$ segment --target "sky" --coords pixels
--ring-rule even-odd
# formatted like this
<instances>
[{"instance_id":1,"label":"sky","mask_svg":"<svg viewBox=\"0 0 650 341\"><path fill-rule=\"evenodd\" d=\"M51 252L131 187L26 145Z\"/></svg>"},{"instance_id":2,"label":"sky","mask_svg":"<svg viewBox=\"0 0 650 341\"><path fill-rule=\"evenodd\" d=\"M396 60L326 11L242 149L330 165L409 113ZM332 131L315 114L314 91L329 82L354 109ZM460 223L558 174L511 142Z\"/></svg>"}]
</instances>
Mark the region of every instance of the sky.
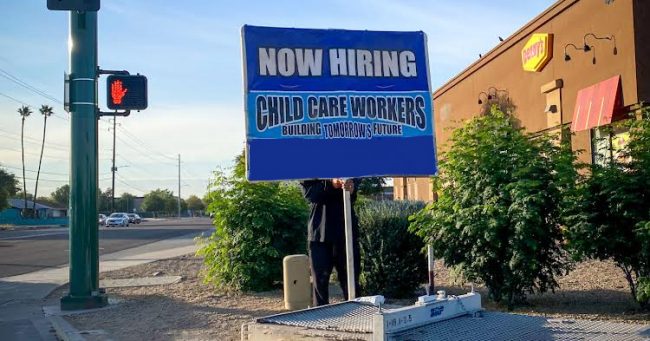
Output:
<instances>
[{"instance_id":1,"label":"sky","mask_svg":"<svg viewBox=\"0 0 650 341\"><path fill-rule=\"evenodd\" d=\"M123 69L148 76L148 109L117 120L116 141L116 195L126 192L139 196L159 187L178 193L178 155L181 159L181 196L204 195L213 170L229 168L235 156L241 152L245 144L244 103L240 30L243 25L308 28L329 28L392 31L424 31L428 36L429 61L432 89L436 89L497 45L499 36L506 38L551 5L553 0L520 1L516 0L404 0L254 1L235 2L204 0L173 1L169 0L103 0L98 15L98 65L104 69ZM69 181L70 121L62 106L64 72L68 70L68 12L47 10L45 0L18 1L0 1L0 166L22 178L20 133L22 120L16 110L22 105L29 105L34 113L25 121L25 155L27 191L33 194L43 129L43 117L37 110L43 104L53 106L55 114L47 121L46 142L40 176L38 195L46 196ZM111 164L113 139L112 118L102 118L99 127L99 180L102 191L111 187ZM106 109L105 89L106 78L99 79L100 108Z\"/></svg>"}]
</instances>

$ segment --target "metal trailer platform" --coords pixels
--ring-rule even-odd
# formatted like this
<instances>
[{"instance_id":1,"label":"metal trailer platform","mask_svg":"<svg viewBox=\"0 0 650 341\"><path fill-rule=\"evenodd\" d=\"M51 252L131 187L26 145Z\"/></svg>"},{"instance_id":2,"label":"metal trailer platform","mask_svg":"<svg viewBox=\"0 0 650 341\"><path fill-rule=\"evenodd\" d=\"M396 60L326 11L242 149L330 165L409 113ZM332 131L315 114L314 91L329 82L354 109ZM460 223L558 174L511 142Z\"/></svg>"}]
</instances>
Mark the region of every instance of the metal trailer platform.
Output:
<instances>
[{"instance_id":1,"label":"metal trailer platform","mask_svg":"<svg viewBox=\"0 0 650 341\"><path fill-rule=\"evenodd\" d=\"M413 341L418 340L593 340L650 340L650 324L634 324L579 320L558 319L496 312L483 312L481 316L466 315L432 323L386 335L387 340ZM356 340L373 341L373 320L379 311L378 307L360 302L345 302L316 308L265 317L242 326L242 340L252 341L305 340Z\"/></svg>"}]
</instances>

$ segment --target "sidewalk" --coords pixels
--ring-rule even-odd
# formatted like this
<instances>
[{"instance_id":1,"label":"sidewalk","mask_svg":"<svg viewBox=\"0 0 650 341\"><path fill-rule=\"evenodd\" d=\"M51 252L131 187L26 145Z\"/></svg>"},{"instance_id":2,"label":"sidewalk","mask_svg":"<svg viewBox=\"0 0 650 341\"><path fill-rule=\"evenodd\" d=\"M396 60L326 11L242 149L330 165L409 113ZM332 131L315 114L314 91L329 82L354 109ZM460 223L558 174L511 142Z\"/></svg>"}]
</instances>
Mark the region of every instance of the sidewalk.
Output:
<instances>
[{"instance_id":1,"label":"sidewalk","mask_svg":"<svg viewBox=\"0 0 650 341\"><path fill-rule=\"evenodd\" d=\"M0 340L57 340L50 323L43 312L43 307L46 303L46 297L58 287L68 282L69 270L68 266L53 268L10 277L0 278ZM199 234L190 234L104 255L100 256L100 272L110 271L151 262L162 259L175 257L195 252L197 247L192 239Z\"/></svg>"}]
</instances>

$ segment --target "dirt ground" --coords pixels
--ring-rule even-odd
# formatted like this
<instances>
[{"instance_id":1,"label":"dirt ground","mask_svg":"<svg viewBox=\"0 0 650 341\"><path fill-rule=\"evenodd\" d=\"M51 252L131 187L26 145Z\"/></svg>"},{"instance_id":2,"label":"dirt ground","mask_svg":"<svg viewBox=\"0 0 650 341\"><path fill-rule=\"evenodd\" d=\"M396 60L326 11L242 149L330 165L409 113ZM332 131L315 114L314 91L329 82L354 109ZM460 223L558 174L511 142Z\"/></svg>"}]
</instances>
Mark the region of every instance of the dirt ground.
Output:
<instances>
[{"instance_id":1,"label":"dirt ground","mask_svg":"<svg viewBox=\"0 0 650 341\"><path fill-rule=\"evenodd\" d=\"M71 324L85 333L85 337L90 340L240 340L240 325L257 317L283 312L283 299L281 290L251 294L229 295L218 292L203 283L198 274L203 260L189 255L101 274L101 279L148 277L159 271L161 275L179 275L184 277L180 283L160 286L122 288L108 288L107 292L111 298L121 300L114 307L95 312L65 317ZM573 272L560 279L561 288L554 293L529 296L529 306L517 308L514 312L561 318L572 318L650 323L650 313L638 311L631 300L628 287L620 271L610 262L589 261L579 264ZM449 275L447 270L438 263L436 284L449 293L456 294L467 292L467 288L449 286ZM504 310L484 299L484 307L489 310ZM67 288L60 288L49 296L61 297ZM485 294L484 289L479 287L477 291ZM410 303L400 299L400 303Z\"/></svg>"}]
</instances>

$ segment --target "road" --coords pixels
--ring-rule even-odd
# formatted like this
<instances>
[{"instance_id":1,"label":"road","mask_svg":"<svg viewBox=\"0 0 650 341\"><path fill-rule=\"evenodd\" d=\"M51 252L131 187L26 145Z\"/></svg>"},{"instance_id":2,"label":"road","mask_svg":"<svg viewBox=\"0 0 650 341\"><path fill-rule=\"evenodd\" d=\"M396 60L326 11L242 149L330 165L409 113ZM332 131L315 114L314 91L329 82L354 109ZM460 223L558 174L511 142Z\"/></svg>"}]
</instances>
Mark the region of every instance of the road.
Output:
<instances>
[{"instance_id":1,"label":"road","mask_svg":"<svg viewBox=\"0 0 650 341\"><path fill-rule=\"evenodd\" d=\"M44 228L46 229L0 231L0 277L6 277L63 265L69 263L68 228ZM161 240L189 234L204 232L209 233L212 228L210 218L189 218L178 220L148 221L138 225L131 225L127 227L99 227L99 254L105 254L127 249Z\"/></svg>"}]
</instances>

